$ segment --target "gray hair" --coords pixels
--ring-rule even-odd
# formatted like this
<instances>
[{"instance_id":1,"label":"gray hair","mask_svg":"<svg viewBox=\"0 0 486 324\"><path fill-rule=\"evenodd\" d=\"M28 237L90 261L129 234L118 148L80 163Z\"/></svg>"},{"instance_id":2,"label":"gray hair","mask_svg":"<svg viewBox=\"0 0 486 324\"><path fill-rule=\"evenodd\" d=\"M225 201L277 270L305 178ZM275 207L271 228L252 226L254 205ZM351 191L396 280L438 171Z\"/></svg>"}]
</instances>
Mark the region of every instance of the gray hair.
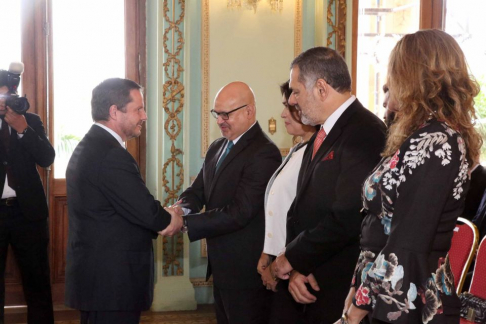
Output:
<instances>
[{"instance_id":1,"label":"gray hair","mask_svg":"<svg viewBox=\"0 0 486 324\"><path fill-rule=\"evenodd\" d=\"M351 78L345 61L341 55L335 50L325 47L314 47L302 53L293 60L290 67L291 69L296 66L300 69L299 81L305 85L307 89L313 85L319 79L323 79L335 90L340 93L351 91Z\"/></svg>"}]
</instances>

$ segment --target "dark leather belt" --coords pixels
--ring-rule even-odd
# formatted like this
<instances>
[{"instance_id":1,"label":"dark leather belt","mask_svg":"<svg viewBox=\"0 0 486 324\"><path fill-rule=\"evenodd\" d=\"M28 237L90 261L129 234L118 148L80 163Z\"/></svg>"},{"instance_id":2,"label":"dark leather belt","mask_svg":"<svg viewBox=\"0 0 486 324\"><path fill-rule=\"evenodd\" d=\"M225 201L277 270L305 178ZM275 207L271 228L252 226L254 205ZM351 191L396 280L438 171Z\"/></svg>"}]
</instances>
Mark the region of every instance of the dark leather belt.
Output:
<instances>
[{"instance_id":1,"label":"dark leather belt","mask_svg":"<svg viewBox=\"0 0 486 324\"><path fill-rule=\"evenodd\" d=\"M0 202L0 206L6 206L10 207L12 206L16 206L18 205L18 201L16 197L9 197L11 198L1 199Z\"/></svg>"}]
</instances>

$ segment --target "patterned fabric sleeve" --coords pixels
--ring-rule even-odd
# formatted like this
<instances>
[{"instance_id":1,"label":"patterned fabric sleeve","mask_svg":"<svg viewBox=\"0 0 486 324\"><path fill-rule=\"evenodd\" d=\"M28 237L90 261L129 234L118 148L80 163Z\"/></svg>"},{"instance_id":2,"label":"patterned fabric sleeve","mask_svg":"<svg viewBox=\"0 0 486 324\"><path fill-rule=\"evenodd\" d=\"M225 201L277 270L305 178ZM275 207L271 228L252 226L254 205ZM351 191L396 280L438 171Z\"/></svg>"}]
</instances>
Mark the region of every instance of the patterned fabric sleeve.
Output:
<instances>
[{"instance_id":1,"label":"patterned fabric sleeve","mask_svg":"<svg viewBox=\"0 0 486 324\"><path fill-rule=\"evenodd\" d=\"M437 124L442 128L426 128L418 131L407 140L393 158L386 160L389 165L384 169L380 179L384 201L389 197L394 197L393 208L387 212L390 222L382 221L383 229L388 236L386 245L377 256L367 251L361 253L356 275L360 276L360 283L353 301L355 306L373 312L373 317L385 322L400 323L428 323L435 315L441 313L445 296L453 294L454 286L449 263L445 251L442 257L435 258L437 239L439 232L447 228L444 243L451 238L457 210L447 210L447 206L454 206L463 196L463 185L467 178L468 165L465 156L465 148L462 138L455 132L443 124Z\"/></svg>"}]
</instances>

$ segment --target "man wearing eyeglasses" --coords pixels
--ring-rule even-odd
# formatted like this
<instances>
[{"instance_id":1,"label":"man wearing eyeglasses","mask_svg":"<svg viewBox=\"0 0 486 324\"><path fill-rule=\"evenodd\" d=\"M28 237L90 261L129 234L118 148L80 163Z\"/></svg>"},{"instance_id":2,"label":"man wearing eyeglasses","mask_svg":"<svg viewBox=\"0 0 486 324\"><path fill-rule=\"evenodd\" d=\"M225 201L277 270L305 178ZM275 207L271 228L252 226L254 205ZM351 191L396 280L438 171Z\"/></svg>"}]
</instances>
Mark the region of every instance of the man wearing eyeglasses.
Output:
<instances>
[{"instance_id":1,"label":"man wearing eyeglasses","mask_svg":"<svg viewBox=\"0 0 486 324\"><path fill-rule=\"evenodd\" d=\"M264 193L268 181L281 162L281 156L277 147L263 132L256 119L256 107L254 94L250 87L242 82L232 82L224 87L217 93L211 113L215 118L223 136L212 143L207 152L203 166L193 184L183 192L178 203L185 211L183 231L187 231L191 242L206 238L208 249L208 259L207 280L213 273L215 306L218 323L268 323L269 292L262 286L260 277L254 269L259 259L264 241ZM198 213L204 206L206 211Z\"/></svg>"}]
</instances>

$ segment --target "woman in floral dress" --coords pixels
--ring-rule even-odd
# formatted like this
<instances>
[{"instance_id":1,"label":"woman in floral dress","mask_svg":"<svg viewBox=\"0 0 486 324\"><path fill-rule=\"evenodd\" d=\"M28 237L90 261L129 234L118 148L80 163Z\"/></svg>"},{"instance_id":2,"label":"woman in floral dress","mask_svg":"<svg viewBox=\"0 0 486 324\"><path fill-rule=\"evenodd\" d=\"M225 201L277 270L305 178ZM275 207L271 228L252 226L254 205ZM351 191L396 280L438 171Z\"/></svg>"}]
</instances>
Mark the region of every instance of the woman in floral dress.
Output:
<instances>
[{"instance_id":1,"label":"woman in floral dress","mask_svg":"<svg viewBox=\"0 0 486 324\"><path fill-rule=\"evenodd\" d=\"M450 35L438 30L424 30L403 37L396 45L390 56L387 84L390 92L390 98L398 108L398 113L390 130L382 160L365 182L362 193L364 218L362 226L361 245L362 251L358 260L350 292L346 301L343 318L335 323L358 323L363 319L376 323L459 323L460 303L455 293L454 280L447 255L456 221L463 209L466 190L468 186L468 173L472 161L477 160L482 141L472 124L475 117L473 99L479 92L478 84L470 77L464 55L456 41Z\"/></svg>"}]
</instances>

